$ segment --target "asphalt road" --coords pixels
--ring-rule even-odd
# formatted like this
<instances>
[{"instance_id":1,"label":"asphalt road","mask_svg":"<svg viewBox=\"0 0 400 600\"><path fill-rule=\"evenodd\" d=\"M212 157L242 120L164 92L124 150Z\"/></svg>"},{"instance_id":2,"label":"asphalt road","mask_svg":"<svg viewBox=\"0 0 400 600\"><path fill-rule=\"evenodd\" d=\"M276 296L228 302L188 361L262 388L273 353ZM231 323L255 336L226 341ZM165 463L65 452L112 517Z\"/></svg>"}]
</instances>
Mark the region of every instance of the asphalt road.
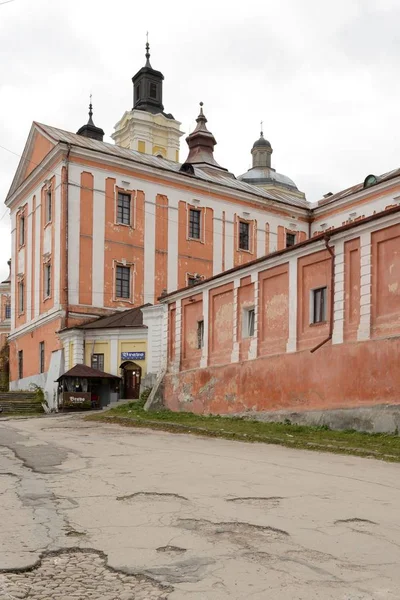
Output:
<instances>
[{"instance_id":1,"label":"asphalt road","mask_svg":"<svg viewBox=\"0 0 400 600\"><path fill-rule=\"evenodd\" d=\"M260 444L249 444L85 422L76 416L67 415L23 420L0 420L0 600L23 598L39 600L75 599L128 600L166 599L171 600L243 600L375 600L400 599L400 466L379 461L295 450Z\"/></svg>"}]
</instances>

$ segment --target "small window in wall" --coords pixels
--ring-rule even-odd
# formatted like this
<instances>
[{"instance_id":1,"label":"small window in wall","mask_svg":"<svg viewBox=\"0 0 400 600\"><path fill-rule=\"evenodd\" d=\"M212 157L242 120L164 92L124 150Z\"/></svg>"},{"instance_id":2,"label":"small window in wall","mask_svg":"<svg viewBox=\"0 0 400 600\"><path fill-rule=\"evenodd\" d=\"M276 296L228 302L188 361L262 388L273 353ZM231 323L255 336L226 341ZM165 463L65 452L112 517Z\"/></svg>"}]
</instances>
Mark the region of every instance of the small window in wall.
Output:
<instances>
[{"instance_id":1,"label":"small window in wall","mask_svg":"<svg viewBox=\"0 0 400 600\"><path fill-rule=\"evenodd\" d=\"M46 193L45 217L46 223L49 223L52 219L52 190L48 189Z\"/></svg>"},{"instance_id":2,"label":"small window in wall","mask_svg":"<svg viewBox=\"0 0 400 600\"><path fill-rule=\"evenodd\" d=\"M140 97L140 84L138 84L136 88L136 101L138 101Z\"/></svg>"},{"instance_id":3,"label":"small window in wall","mask_svg":"<svg viewBox=\"0 0 400 600\"><path fill-rule=\"evenodd\" d=\"M117 223L121 224L130 225L131 223L131 195L127 193L123 193L119 192L117 202Z\"/></svg>"},{"instance_id":4,"label":"small window in wall","mask_svg":"<svg viewBox=\"0 0 400 600\"><path fill-rule=\"evenodd\" d=\"M244 337L253 337L255 332L255 310L256 309L252 308L244 311L244 324L243 322L244 330Z\"/></svg>"},{"instance_id":5,"label":"small window in wall","mask_svg":"<svg viewBox=\"0 0 400 600\"><path fill-rule=\"evenodd\" d=\"M10 319L11 317L11 306L10 304L6 304L5 309L5 319Z\"/></svg>"},{"instance_id":6,"label":"small window in wall","mask_svg":"<svg viewBox=\"0 0 400 600\"><path fill-rule=\"evenodd\" d=\"M326 322L327 289L327 287L321 287L311 291L312 297L312 305L311 324Z\"/></svg>"},{"instance_id":7,"label":"small window in wall","mask_svg":"<svg viewBox=\"0 0 400 600\"><path fill-rule=\"evenodd\" d=\"M150 98L155 99L157 98L157 85L154 83L150 83L150 87L149 92Z\"/></svg>"},{"instance_id":8,"label":"small window in wall","mask_svg":"<svg viewBox=\"0 0 400 600\"><path fill-rule=\"evenodd\" d=\"M286 233L286 248L293 246L296 244L296 234L292 233Z\"/></svg>"},{"instance_id":9,"label":"small window in wall","mask_svg":"<svg viewBox=\"0 0 400 600\"><path fill-rule=\"evenodd\" d=\"M202 320L198 321L197 328L197 348L199 349L203 348L204 344L204 321Z\"/></svg>"},{"instance_id":10,"label":"small window in wall","mask_svg":"<svg viewBox=\"0 0 400 600\"><path fill-rule=\"evenodd\" d=\"M117 298L130 299L131 295L131 268L128 266L124 266L118 265L116 268L116 288L115 293Z\"/></svg>"},{"instance_id":11,"label":"small window in wall","mask_svg":"<svg viewBox=\"0 0 400 600\"><path fill-rule=\"evenodd\" d=\"M22 246L25 244L25 216L22 214L19 219L19 245Z\"/></svg>"},{"instance_id":12,"label":"small window in wall","mask_svg":"<svg viewBox=\"0 0 400 600\"><path fill-rule=\"evenodd\" d=\"M249 250L250 248L250 224L242 221L239 221L239 249L242 250Z\"/></svg>"},{"instance_id":13,"label":"small window in wall","mask_svg":"<svg viewBox=\"0 0 400 600\"><path fill-rule=\"evenodd\" d=\"M91 361L91 368L96 369L104 372L104 354L92 354Z\"/></svg>"},{"instance_id":14,"label":"small window in wall","mask_svg":"<svg viewBox=\"0 0 400 600\"><path fill-rule=\"evenodd\" d=\"M45 368L45 342L43 341L39 343L39 372L42 373L44 372Z\"/></svg>"},{"instance_id":15,"label":"small window in wall","mask_svg":"<svg viewBox=\"0 0 400 600\"><path fill-rule=\"evenodd\" d=\"M189 209L189 228L188 237L192 239L200 239L201 235L201 211L197 209Z\"/></svg>"},{"instance_id":16,"label":"small window in wall","mask_svg":"<svg viewBox=\"0 0 400 600\"><path fill-rule=\"evenodd\" d=\"M18 378L21 379L23 378L23 351L21 350L19 351L18 352Z\"/></svg>"},{"instance_id":17,"label":"small window in wall","mask_svg":"<svg viewBox=\"0 0 400 600\"><path fill-rule=\"evenodd\" d=\"M18 285L18 304L19 314L22 314L24 311L24 280L21 280Z\"/></svg>"},{"instance_id":18,"label":"small window in wall","mask_svg":"<svg viewBox=\"0 0 400 600\"><path fill-rule=\"evenodd\" d=\"M197 281L196 277L192 275L188 275L187 278L187 285L190 286L194 286L197 282Z\"/></svg>"},{"instance_id":19,"label":"small window in wall","mask_svg":"<svg viewBox=\"0 0 400 600\"><path fill-rule=\"evenodd\" d=\"M47 298L51 296L51 274L52 276L51 268L51 264L46 264L44 267L44 297Z\"/></svg>"}]
</instances>

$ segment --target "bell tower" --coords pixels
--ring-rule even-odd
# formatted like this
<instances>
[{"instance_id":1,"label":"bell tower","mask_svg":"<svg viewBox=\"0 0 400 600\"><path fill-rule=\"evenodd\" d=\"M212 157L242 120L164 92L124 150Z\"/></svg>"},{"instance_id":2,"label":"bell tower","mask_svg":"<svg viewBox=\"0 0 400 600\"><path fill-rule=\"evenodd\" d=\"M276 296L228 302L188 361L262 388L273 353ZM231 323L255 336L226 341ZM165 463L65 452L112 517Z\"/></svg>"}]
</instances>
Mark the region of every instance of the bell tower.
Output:
<instances>
[{"instance_id":1,"label":"bell tower","mask_svg":"<svg viewBox=\"0 0 400 600\"><path fill-rule=\"evenodd\" d=\"M163 99L163 86L164 74L152 68L150 61L150 46L147 39L145 57L147 63L132 77L133 89L133 107L131 111L127 111L115 126L115 131L111 136L117 145L144 153L167 159L172 161L179 162L179 140L183 133L180 129L181 123L175 120L172 114L164 112Z\"/></svg>"}]
</instances>

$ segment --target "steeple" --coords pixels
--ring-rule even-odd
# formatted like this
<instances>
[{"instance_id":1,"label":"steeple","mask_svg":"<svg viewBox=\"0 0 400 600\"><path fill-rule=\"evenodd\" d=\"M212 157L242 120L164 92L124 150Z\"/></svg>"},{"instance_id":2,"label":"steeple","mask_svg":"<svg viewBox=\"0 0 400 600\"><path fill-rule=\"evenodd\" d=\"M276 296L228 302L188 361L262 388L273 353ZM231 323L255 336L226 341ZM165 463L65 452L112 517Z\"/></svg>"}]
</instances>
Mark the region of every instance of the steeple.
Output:
<instances>
[{"instance_id":1,"label":"steeple","mask_svg":"<svg viewBox=\"0 0 400 600\"><path fill-rule=\"evenodd\" d=\"M195 130L185 139L189 147L189 154L184 164L185 165L210 166L224 171L228 171L220 166L216 161L213 154L214 148L217 143L212 133L208 130L206 125L207 121L203 111L203 102L200 102L200 112L196 120L197 124Z\"/></svg>"},{"instance_id":2,"label":"steeple","mask_svg":"<svg viewBox=\"0 0 400 600\"><path fill-rule=\"evenodd\" d=\"M273 150L269 141L264 138L263 129L263 121L261 121L261 126L260 137L253 145L251 152L253 160L252 167L266 167L271 168L271 157Z\"/></svg>"},{"instance_id":3,"label":"steeple","mask_svg":"<svg viewBox=\"0 0 400 600\"><path fill-rule=\"evenodd\" d=\"M90 95L89 112L89 118L87 124L83 125L77 132L77 134L82 136L100 141L103 141L104 131L100 128L96 127L94 123L92 118L93 116L92 95Z\"/></svg>"},{"instance_id":4,"label":"steeple","mask_svg":"<svg viewBox=\"0 0 400 600\"><path fill-rule=\"evenodd\" d=\"M164 107L162 103L163 85L164 75L159 71L153 69L150 63L150 47L147 34L146 50L145 54L146 62L144 66L133 76L132 81L134 86L133 109L141 110L155 114L162 113L168 118L174 119L172 115L166 115L164 112Z\"/></svg>"}]
</instances>

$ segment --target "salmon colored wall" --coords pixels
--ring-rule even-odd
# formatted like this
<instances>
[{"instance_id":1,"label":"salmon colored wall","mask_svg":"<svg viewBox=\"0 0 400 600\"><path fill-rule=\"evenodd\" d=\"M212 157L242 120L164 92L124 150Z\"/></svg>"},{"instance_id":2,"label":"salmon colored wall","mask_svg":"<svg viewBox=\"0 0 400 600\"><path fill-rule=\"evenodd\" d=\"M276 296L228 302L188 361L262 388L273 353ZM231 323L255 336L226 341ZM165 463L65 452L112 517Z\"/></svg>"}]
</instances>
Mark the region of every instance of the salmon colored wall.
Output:
<instances>
[{"instance_id":1,"label":"salmon colored wall","mask_svg":"<svg viewBox=\"0 0 400 600\"><path fill-rule=\"evenodd\" d=\"M329 332L330 298L331 262L330 256L328 250L323 251L311 254L298 260L298 327L297 331L298 341L298 349L312 348L325 338ZM311 290L327 286L327 304L326 311L327 319L324 323L310 324L310 296Z\"/></svg>"},{"instance_id":2,"label":"salmon colored wall","mask_svg":"<svg viewBox=\"0 0 400 600\"><path fill-rule=\"evenodd\" d=\"M288 336L288 316L289 298L288 300L289 286L288 264L284 264L264 271L259 274L259 331L258 354L261 355L274 354L278 352L285 352Z\"/></svg>"},{"instance_id":3,"label":"salmon colored wall","mask_svg":"<svg viewBox=\"0 0 400 600\"><path fill-rule=\"evenodd\" d=\"M28 208L26 203L21 210L17 212L16 227L17 227L15 239L15 255L14 253L17 273L16 271L14 292L16 301L15 304L15 327L18 328L27 322L27 281L26 272L27 260L26 247L30 244L28 228ZM24 281L24 309L22 313L19 312L19 285L20 281ZM20 233L20 220L22 216L25 218L24 244L21 244ZM23 257L23 262L25 271L21 273L18 272L18 259L21 254Z\"/></svg>"},{"instance_id":4,"label":"salmon colored wall","mask_svg":"<svg viewBox=\"0 0 400 600\"><path fill-rule=\"evenodd\" d=\"M267 411L286 409L295 411L306 410L323 410L385 404L400 404L400 370L397 365L400 352L400 337L392 338L347 344L325 345L313 354L306 351L266 357L244 362L183 372L179 374L168 373L165 380L165 403L168 408L174 410L221 414L242 412L250 410Z\"/></svg>"},{"instance_id":5,"label":"salmon colored wall","mask_svg":"<svg viewBox=\"0 0 400 600\"><path fill-rule=\"evenodd\" d=\"M194 275L196 272L205 278L211 277L213 273L213 210L196 205L190 205L180 200L178 219L179 219L178 244L178 288L186 287L187 283L186 273ZM201 224L201 240L188 239L188 225L189 211L191 208L202 211Z\"/></svg>"},{"instance_id":6,"label":"salmon colored wall","mask_svg":"<svg viewBox=\"0 0 400 600\"><path fill-rule=\"evenodd\" d=\"M23 350L23 378L35 375L39 373L39 343L45 340L45 372L49 369L52 352L61 349L62 345L56 333L60 328L61 324L61 319L56 319L41 326L21 336L14 340L10 341L10 381L18 380L18 351Z\"/></svg>"},{"instance_id":7,"label":"salmon colored wall","mask_svg":"<svg viewBox=\"0 0 400 600\"><path fill-rule=\"evenodd\" d=\"M116 180L112 178L106 178L105 245L104 303L106 307L122 307L131 308L133 303L137 305L143 304L144 264L144 195L143 191L132 192L134 220L134 227L114 223L116 219L116 195L115 186ZM115 299L115 263L122 263L123 259L134 265L132 271L134 297L132 302Z\"/></svg>"},{"instance_id":8,"label":"salmon colored wall","mask_svg":"<svg viewBox=\"0 0 400 600\"><path fill-rule=\"evenodd\" d=\"M198 348L198 322L203 320L203 308L202 295L200 294L187 299L182 302L182 318L181 365L182 369L192 369L200 366L200 362L202 350Z\"/></svg>"},{"instance_id":9,"label":"salmon colored wall","mask_svg":"<svg viewBox=\"0 0 400 600\"><path fill-rule=\"evenodd\" d=\"M49 180L48 186L50 186L52 194L52 217L50 222L46 223L46 194L47 186L43 186L41 192L41 228L40 251L40 270L41 268L40 277L40 314L49 311L54 305L54 293L55 271L55 228L56 216L55 187L55 176ZM44 298L45 287L44 276L45 263L43 259L44 255L44 240L45 232L48 227L51 232L51 248L50 252L51 276L51 292L50 297Z\"/></svg>"},{"instance_id":10,"label":"salmon colored wall","mask_svg":"<svg viewBox=\"0 0 400 600\"><path fill-rule=\"evenodd\" d=\"M277 250L281 250L285 248L286 244L285 243L285 228L282 226L278 226L277 231L278 236L277 241Z\"/></svg>"},{"instance_id":11,"label":"salmon colored wall","mask_svg":"<svg viewBox=\"0 0 400 600\"><path fill-rule=\"evenodd\" d=\"M243 335L244 317L244 311L254 307L254 284L251 283L251 277L246 277L241 279L240 286L238 289L238 304L237 327L237 340L239 343L239 361L247 360L252 337L247 337Z\"/></svg>"},{"instance_id":12,"label":"salmon colored wall","mask_svg":"<svg viewBox=\"0 0 400 600\"><path fill-rule=\"evenodd\" d=\"M34 170L50 151L54 148L55 144L46 138L42 135L36 131L34 139L32 152L30 157L26 164L27 165L24 174L24 179Z\"/></svg>"},{"instance_id":13,"label":"salmon colored wall","mask_svg":"<svg viewBox=\"0 0 400 600\"><path fill-rule=\"evenodd\" d=\"M235 214L234 221L234 267L242 265L254 260L257 256L257 220L249 220L242 218ZM250 237L249 250L243 250L239 248L239 221L249 223L249 229Z\"/></svg>"},{"instance_id":14,"label":"salmon colored wall","mask_svg":"<svg viewBox=\"0 0 400 600\"><path fill-rule=\"evenodd\" d=\"M360 319L360 239L357 238L344 244L344 275L345 279L344 286L344 341L356 340Z\"/></svg>"},{"instance_id":15,"label":"salmon colored wall","mask_svg":"<svg viewBox=\"0 0 400 600\"><path fill-rule=\"evenodd\" d=\"M28 315L29 320L33 319L35 314L35 284L36 280L35 275L35 260L31 260L31 289L29 293L31 294L31 310L30 315ZM31 242L32 253L36 252L35 251L36 237L36 196L33 196L32 203L32 244Z\"/></svg>"},{"instance_id":16,"label":"salmon colored wall","mask_svg":"<svg viewBox=\"0 0 400 600\"><path fill-rule=\"evenodd\" d=\"M176 306L174 302L173 304L169 305L168 331L168 361L170 365L175 359L176 353L175 355L176 323Z\"/></svg>"},{"instance_id":17,"label":"salmon colored wall","mask_svg":"<svg viewBox=\"0 0 400 600\"><path fill-rule=\"evenodd\" d=\"M164 289L167 290L168 260L168 199L166 196L158 194L156 198L155 219L156 219L155 228L155 299L157 299L162 293ZM144 299L144 303L150 300L148 299Z\"/></svg>"},{"instance_id":18,"label":"salmon colored wall","mask_svg":"<svg viewBox=\"0 0 400 600\"><path fill-rule=\"evenodd\" d=\"M372 234L372 307L371 318L372 336L393 335L400 333L400 224L380 230Z\"/></svg>"},{"instance_id":19,"label":"salmon colored wall","mask_svg":"<svg viewBox=\"0 0 400 600\"><path fill-rule=\"evenodd\" d=\"M79 279L79 303L88 305L92 304L92 272L93 250L93 190L94 178L92 174L87 172L81 172L81 179L80 202L80 246Z\"/></svg>"},{"instance_id":20,"label":"salmon colored wall","mask_svg":"<svg viewBox=\"0 0 400 600\"><path fill-rule=\"evenodd\" d=\"M228 284L210 290L209 301L209 364L219 364L231 361L231 355L233 347L233 284Z\"/></svg>"}]
</instances>

